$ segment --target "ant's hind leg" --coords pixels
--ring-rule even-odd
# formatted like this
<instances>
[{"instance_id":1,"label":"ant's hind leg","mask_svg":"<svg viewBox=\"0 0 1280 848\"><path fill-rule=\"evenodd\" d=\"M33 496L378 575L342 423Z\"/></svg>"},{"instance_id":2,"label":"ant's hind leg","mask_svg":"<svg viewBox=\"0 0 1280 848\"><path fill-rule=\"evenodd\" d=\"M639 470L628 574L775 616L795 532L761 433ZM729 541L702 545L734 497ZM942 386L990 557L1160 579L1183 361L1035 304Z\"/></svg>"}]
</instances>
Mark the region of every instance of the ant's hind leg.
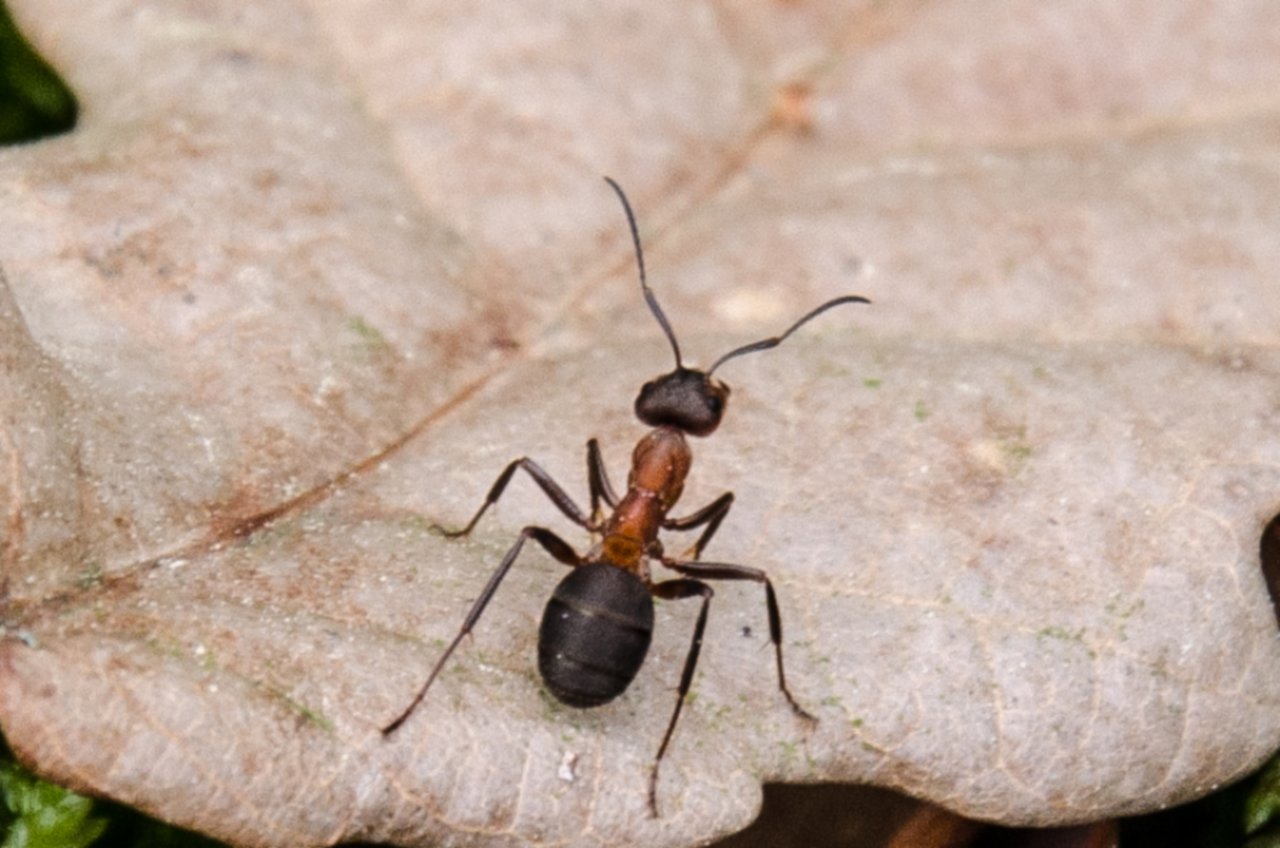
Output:
<instances>
[{"instance_id":1,"label":"ant's hind leg","mask_svg":"<svg viewBox=\"0 0 1280 848\"><path fill-rule=\"evenodd\" d=\"M391 734L405 722L421 702L446 662L462 640L472 629L516 559L526 541L531 538L544 548L549 554L564 564L577 567L583 563L582 559L570 545L553 532L545 528L533 526L523 528L517 540L509 550L474 603L458 632L430 672L426 680L409 705L390 723L381 730L384 736Z\"/></svg>"},{"instance_id":2,"label":"ant's hind leg","mask_svg":"<svg viewBox=\"0 0 1280 848\"><path fill-rule=\"evenodd\" d=\"M669 600L701 596L703 603L693 633L690 649L687 655L678 690L676 704L655 758L650 777L648 800L652 816L657 819L656 791L659 766L671 740L695 671L706 626L710 602L714 592L710 586L696 579L681 578L665 581L652 585L650 591L656 597Z\"/></svg>"},{"instance_id":3,"label":"ant's hind leg","mask_svg":"<svg viewBox=\"0 0 1280 848\"><path fill-rule=\"evenodd\" d=\"M432 525L431 529L449 538L455 538L469 534L486 510L500 498L517 469L523 469L528 473L553 503L569 520L590 531L595 531L597 527L596 523L584 514L571 498L542 467L525 456L511 462L496 479L483 503L466 526L458 530L449 531L438 525Z\"/></svg>"},{"instance_id":4,"label":"ant's hind leg","mask_svg":"<svg viewBox=\"0 0 1280 848\"><path fill-rule=\"evenodd\" d=\"M766 595L766 601L770 635L775 651L779 687L795 714L810 722L816 721L815 717L799 705L787 687L784 667L782 647L782 627L779 606L774 588L766 573L761 569L729 563L706 563L663 559L663 564L672 569L693 578L708 580L747 580L764 584Z\"/></svg>"}]
</instances>

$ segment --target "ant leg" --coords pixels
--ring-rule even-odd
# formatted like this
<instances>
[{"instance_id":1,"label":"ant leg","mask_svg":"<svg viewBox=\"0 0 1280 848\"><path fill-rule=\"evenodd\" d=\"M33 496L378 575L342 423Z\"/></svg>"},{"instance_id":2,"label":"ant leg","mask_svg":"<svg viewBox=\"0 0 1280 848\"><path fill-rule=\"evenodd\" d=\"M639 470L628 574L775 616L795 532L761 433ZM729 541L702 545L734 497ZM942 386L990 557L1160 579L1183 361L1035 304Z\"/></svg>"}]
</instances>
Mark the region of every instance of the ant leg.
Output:
<instances>
[{"instance_id":1,"label":"ant leg","mask_svg":"<svg viewBox=\"0 0 1280 848\"><path fill-rule=\"evenodd\" d=\"M734 493L726 492L709 504L686 517L677 519L664 519L662 526L666 529L681 531L693 529L704 524L708 525L694 545L686 553L683 559L698 560L702 552L728 513L734 500Z\"/></svg>"},{"instance_id":2,"label":"ant leg","mask_svg":"<svg viewBox=\"0 0 1280 848\"><path fill-rule=\"evenodd\" d=\"M599 504L602 500L611 509L617 508L618 498L609 480L597 439L591 438L587 445L588 480L590 489L592 521L598 524L603 519L599 509Z\"/></svg>"},{"instance_id":3,"label":"ant leg","mask_svg":"<svg viewBox=\"0 0 1280 848\"><path fill-rule=\"evenodd\" d=\"M710 601L714 594L712 587L696 579L681 578L661 582L651 586L651 593L656 597L668 600L702 596L703 602L694 630L690 649L687 655L679 686L676 704L655 759L650 778L648 799L651 815L657 819L656 791L659 765L669 745L685 699L690 687L698 658L706 625Z\"/></svg>"},{"instance_id":4,"label":"ant leg","mask_svg":"<svg viewBox=\"0 0 1280 848\"><path fill-rule=\"evenodd\" d=\"M566 565L579 566L584 562L570 545L550 530L535 526L524 527L517 540L507 553L473 605L461 628L432 669L423 685L407 708L381 731L384 737L392 733L404 723L421 702L444 665L464 637L470 632L514 562L526 541L531 538L539 544L553 557Z\"/></svg>"},{"instance_id":5,"label":"ant leg","mask_svg":"<svg viewBox=\"0 0 1280 848\"><path fill-rule=\"evenodd\" d=\"M525 456L510 463L495 480L484 502L466 526L459 530L449 531L438 525L432 525L432 529L436 530L446 537L455 538L469 534L486 510L500 498L517 469L522 469L526 471L561 512L572 521L590 531L596 531L597 525L595 521L584 515L568 494L553 480L549 474L536 463Z\"/></svg>"},{"instance_id":6,"label":"ant leg","mask_svg":"<svg viewBox=\"0 0 1280 848\"><path fill-rule=\"evenodd\" d=\"M780 610L774 588L766 573L762 569L727 563L705 563L662 559L663 564L672 569L693 578L712 580L747 580L763 583L766 591L766 601L771 640L775 650L779 687L796 715L812 723L816 718L798 704L786 685L782 648L782 630Z\"/></svg>"}]
</instances>

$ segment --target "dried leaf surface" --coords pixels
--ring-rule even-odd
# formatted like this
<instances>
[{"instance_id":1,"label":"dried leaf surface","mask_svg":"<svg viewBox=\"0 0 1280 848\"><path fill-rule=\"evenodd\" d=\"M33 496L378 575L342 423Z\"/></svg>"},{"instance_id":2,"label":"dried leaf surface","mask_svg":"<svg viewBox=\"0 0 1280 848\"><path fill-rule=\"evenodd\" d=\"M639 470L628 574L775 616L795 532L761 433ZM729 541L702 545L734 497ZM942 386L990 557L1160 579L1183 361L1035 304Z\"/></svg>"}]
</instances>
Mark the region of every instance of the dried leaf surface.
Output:
<instances>
[{"instance_id":1,"label":"dried leaf surface","mask_svg":"<svg viewBox=\"0 0 1280 848\"><path fill-rule=\"evenodd\" d=\"M1257 558L1262 527L1280 508L1280 354L1276 353L1280 255L1280 11L1272 4L1189 2L1107 9L1043 3L595 6L400 4L53 4L27 0L14 11L86 104L84 125L70 137L0 153L0 725L13 748L44 773L246 845L298 845L357 838L408 844L684 845L746 824L765 780L870 782L900 788L974 817L1058 824L1176 803L1239 775L1280 744L1280 644ZM584 550L588 543L523 479L466 542L443 541L427 525L465 521L505 461L526 453L585 501L583 443L600 436L615 481L642 429L629 410L636 389L670 359L638 295L622 218L600 172L627 185L641 217L653 282L694 362L777 330L823 298L859 290L877 303L830 313L777 350L725 366L734 399L722 430L696 447L687 510L731 488L738 500L707 556L766 567L780 587L792 688L821 720L807 731L777 695L759 587L719 586L694 693L660 777L661 819L648 818L643 789L688 644L692 604L662 603L651 659L624 698L596 711L565 709L542 691L532 656L538 617L563 566L527 553L416 717L389 743L377 731L405 704L521 525L545 522Z\"/></svg>"}]
</instances>

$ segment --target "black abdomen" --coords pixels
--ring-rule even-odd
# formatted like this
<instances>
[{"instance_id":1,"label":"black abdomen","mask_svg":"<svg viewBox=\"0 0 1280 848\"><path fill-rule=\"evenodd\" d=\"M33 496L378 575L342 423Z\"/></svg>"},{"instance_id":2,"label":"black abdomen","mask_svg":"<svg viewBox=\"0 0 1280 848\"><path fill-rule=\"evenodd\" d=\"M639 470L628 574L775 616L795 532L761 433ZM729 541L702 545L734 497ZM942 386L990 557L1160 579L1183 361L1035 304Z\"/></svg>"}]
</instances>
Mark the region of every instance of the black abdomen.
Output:
<instances>
[{"instance_id":1,"label":"black abdomen","mask_svg":"<svg viewBox=\"0 0 1280 848\"><path fill-rule=\"evenodd\" d=\"M642 665L651 639L653 623L653 604L648 588L632 573L605 563L591 563L574 569L557 587L546 607L540 627L538 648L539 670L548 688L562 702L575 707L590 707L606 703L624 692Z\"/></svg>"}]
</instances>

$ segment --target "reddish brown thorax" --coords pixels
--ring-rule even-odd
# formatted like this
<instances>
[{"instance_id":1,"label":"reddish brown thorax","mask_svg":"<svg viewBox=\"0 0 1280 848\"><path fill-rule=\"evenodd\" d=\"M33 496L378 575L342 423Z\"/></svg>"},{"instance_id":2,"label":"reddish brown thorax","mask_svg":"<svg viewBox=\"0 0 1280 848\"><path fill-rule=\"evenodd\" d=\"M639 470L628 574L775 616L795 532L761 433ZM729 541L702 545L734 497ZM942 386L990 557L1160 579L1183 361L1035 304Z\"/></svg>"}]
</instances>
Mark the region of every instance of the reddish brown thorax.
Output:
<instances>
[{"instance_id":1,"label":"reddish brown thorax","mask_svg":"<svg viewBox=\"0 0 1280 848\"><path fill-rule=\"evenodd\" d=\"M605 524L601 541L589 556L593 560L597 558L634 573L648 584L650 579L648 559L662 555L658 535L664 518L680 496L693 459L683 432L671 426L660 426L651 431L638 443L633 453L627 492Z\"/></svg>"}]
</instances>

